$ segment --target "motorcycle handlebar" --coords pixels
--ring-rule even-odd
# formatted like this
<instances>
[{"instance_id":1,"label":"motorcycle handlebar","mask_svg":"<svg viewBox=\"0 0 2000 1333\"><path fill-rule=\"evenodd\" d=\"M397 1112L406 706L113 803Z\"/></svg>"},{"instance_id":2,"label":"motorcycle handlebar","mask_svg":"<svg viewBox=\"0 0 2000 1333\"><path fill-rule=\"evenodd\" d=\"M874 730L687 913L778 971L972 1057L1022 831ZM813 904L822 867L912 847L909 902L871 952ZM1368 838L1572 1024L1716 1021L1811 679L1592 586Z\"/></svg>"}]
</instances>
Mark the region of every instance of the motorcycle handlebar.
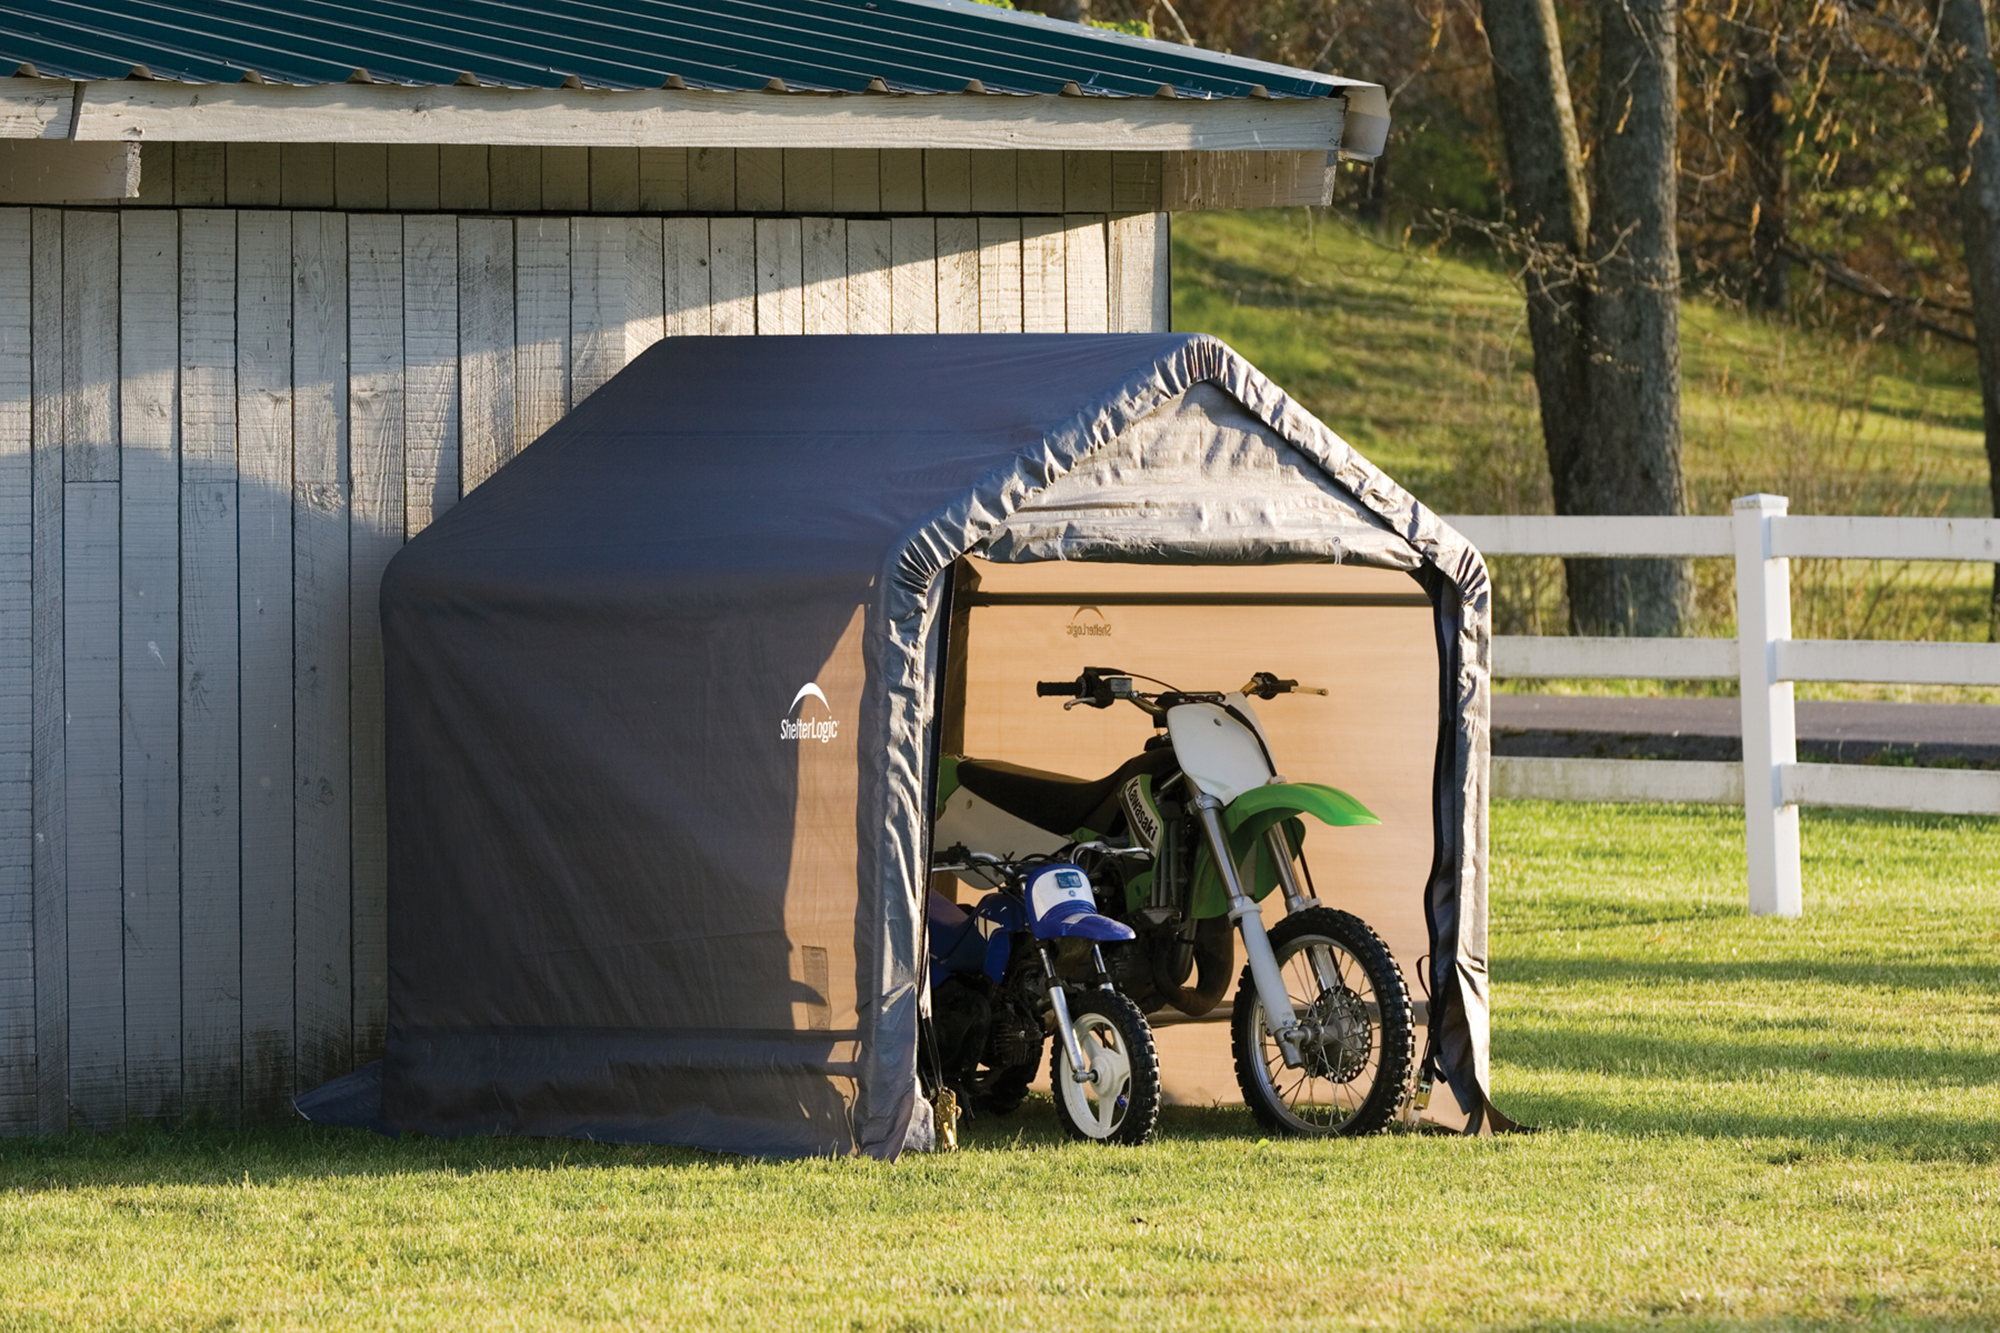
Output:
<instances>
[{"instance_id":1,"label":"motorcycle handlebar","mask_svg":"<svg viewBox=\"0 0 2000 1333\"><path fill-rule=\"evenodd\" d=\"M1074 697L1080 694L1079 682L1073 681L1045 681L1037 682L1036 691L1038 697Z\"/></svg>"}]
</instances>

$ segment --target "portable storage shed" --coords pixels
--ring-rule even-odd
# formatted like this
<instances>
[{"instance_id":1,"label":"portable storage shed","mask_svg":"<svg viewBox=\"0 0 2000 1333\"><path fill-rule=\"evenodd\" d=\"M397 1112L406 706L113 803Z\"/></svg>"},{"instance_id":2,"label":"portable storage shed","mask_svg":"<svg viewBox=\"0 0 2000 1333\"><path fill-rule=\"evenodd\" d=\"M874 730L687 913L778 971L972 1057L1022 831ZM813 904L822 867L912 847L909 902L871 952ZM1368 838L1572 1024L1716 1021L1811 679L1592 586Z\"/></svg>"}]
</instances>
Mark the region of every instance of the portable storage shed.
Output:
<instances>
[{"instance_id":1,"label":"portable storage shed","mask_svg":"<svg viewBox=\"0 0 2000 1333\"><path fill-rule=\"evenodd\" d=\"M946 708L964 737L973 681L946 697L946 625L970 626L1016 564L1056 561L1130 583L1162 568L1232 566L1229 597L1180 597L1188 639L1205 636L1201 605L1380 609L1413 603L1426 658L1410 714L1419 796L1400 823L1421 842L1398 880L1321 890L1365 917L1423 921L1421 933L1389 931L1407 969L1427 952L1430 1019L1441 1069L1474 1123L1488 1108L1485 907L1489 584L1478 553L1225 345L1201 334L693 340L658 343L390 561L382 592L388 729L390 989L382 1106L388 1125L434 1133L515 1133L681 1143L763 1154L901 1151L914 1109L930 770ZM1066 608L1074 593L1015 588L1017 605ZM981 560L983 596L953 596Z\"/></svg>"}]
</instances>

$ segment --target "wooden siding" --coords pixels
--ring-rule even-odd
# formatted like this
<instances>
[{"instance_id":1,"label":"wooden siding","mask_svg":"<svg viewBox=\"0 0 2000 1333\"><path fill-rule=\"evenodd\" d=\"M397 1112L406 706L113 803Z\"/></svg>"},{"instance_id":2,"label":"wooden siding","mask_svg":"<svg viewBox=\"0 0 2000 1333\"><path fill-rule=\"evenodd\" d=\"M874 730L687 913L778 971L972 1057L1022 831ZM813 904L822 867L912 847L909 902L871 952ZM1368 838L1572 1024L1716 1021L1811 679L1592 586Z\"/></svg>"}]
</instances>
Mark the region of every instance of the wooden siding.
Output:
<instances>
[{"instance_id":1,"label":"wooden siding","mask_svg":"<svg viewBox=\"0 0 2000 1333\"><path fill-rule=\"evenodd\" d=\"M386 1015L385 876L379 577L398 547L662 335L1165 329L1166 218L1070 209L1072 176L1096 191L1117 164L1088 161L1025 182L999 156L851 153L764 162L761 189L820 210L799 216L487 215L386 211L383 203L548 198L650 208L717 185L723 169L652 149L582 155L556 183L523 160L504 190L449 151L298 155L241 144L219 154L183 144L166 158L189 207L0 208L0 1134L209 1114L229 1123L282 1115L289 1095L379 1054ZM875 210L945 189L969 204L974 188L1051 208L1029 216L882 216ZM231 206L346 197L372 206L362 213ZM637 172L635 194L606 189L600 168Z\"/></svg>"}]
</instances>

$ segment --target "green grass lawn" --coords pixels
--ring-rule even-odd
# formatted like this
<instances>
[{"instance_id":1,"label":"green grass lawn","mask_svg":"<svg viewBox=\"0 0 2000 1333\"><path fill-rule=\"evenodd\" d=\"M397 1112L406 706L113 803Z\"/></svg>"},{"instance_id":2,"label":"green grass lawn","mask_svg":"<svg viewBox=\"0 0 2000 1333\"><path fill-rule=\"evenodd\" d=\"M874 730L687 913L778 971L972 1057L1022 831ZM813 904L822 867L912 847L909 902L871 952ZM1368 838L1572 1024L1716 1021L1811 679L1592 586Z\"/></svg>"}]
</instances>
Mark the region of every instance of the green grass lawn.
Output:
<instances>
[{"instance_id":1,"label":"green grass lawn","mask_svg":"<svg viewBox=\"0 0 2000 1333\"><path fill-rule=\"evenodd\" d=\"M1805 919L1751 921L1742 910L1740 816L1725 810L1500 804L1494 811L1495 1097L1542 1134L1480 1141L1402 1134L1332 1144L1264 1140L1239 1110L1172 1111L1157 1142L1133 1151L1065 1145L1046 1100L969 1134L965 1151L887 1166L855 1160L773 1163L562 1142L383 1140L360 1132L192 1130L0 1143L0 1329L565 1328L727 1326L830 1329L1173 1328L1981 1328L2000 1323L2000 820L1807 814Z\"/></svg>"}]
</instances>

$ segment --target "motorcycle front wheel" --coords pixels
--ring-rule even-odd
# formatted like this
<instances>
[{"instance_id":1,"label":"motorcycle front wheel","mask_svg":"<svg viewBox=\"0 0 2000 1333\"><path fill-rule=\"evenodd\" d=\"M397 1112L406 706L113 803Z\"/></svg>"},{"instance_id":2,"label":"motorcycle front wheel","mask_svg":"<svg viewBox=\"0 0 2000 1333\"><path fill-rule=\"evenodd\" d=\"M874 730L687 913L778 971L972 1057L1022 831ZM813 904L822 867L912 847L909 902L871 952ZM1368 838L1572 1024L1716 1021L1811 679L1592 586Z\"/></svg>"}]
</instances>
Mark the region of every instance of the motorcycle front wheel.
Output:
<instances>
[{"instance_id":1,"label":"motorcycle front wheel","mask_svg":"<svg viewBox=\"0 0 2000 1333\"><path fill-rule=\"evenodd\" d=\"M1158 1057L1151 1029L1140 1009L1116 990L1095 988L1070 1001L1072 1026L1089 1070L1097 1074L1093 1082L1075 1080L1065 1043L1058 1038L1052 1047L1051 1076L1058 1117L1066 1133L1073 1139L1135 1145L1147 1141L1156 1125L1161 1096Z\"/></svg>"},{"instance_id":2,"label":"motorcycle front wheel","mask_svg":"<svg viewBox=\"0 0 2000 1333\"><path fill-rule=\"evenodd\" d=\"M1249 968L1243 970L1232 1014L1232 1046L1239 1085L1252 1114L1267 1130L1294 1135L1357 1136L1380 1130L1394 1116L1405 1092L1413 1057L1413 1023L1408 990L1388 948L1368 925L1349 913L1318 906L1290 916L1270 930L1270 941L1292 1006L1306 1032L1301 1067L1287 1067L1277 1040L1266 1030L1265 1011Z\"/></svg>"}]
</instances>

